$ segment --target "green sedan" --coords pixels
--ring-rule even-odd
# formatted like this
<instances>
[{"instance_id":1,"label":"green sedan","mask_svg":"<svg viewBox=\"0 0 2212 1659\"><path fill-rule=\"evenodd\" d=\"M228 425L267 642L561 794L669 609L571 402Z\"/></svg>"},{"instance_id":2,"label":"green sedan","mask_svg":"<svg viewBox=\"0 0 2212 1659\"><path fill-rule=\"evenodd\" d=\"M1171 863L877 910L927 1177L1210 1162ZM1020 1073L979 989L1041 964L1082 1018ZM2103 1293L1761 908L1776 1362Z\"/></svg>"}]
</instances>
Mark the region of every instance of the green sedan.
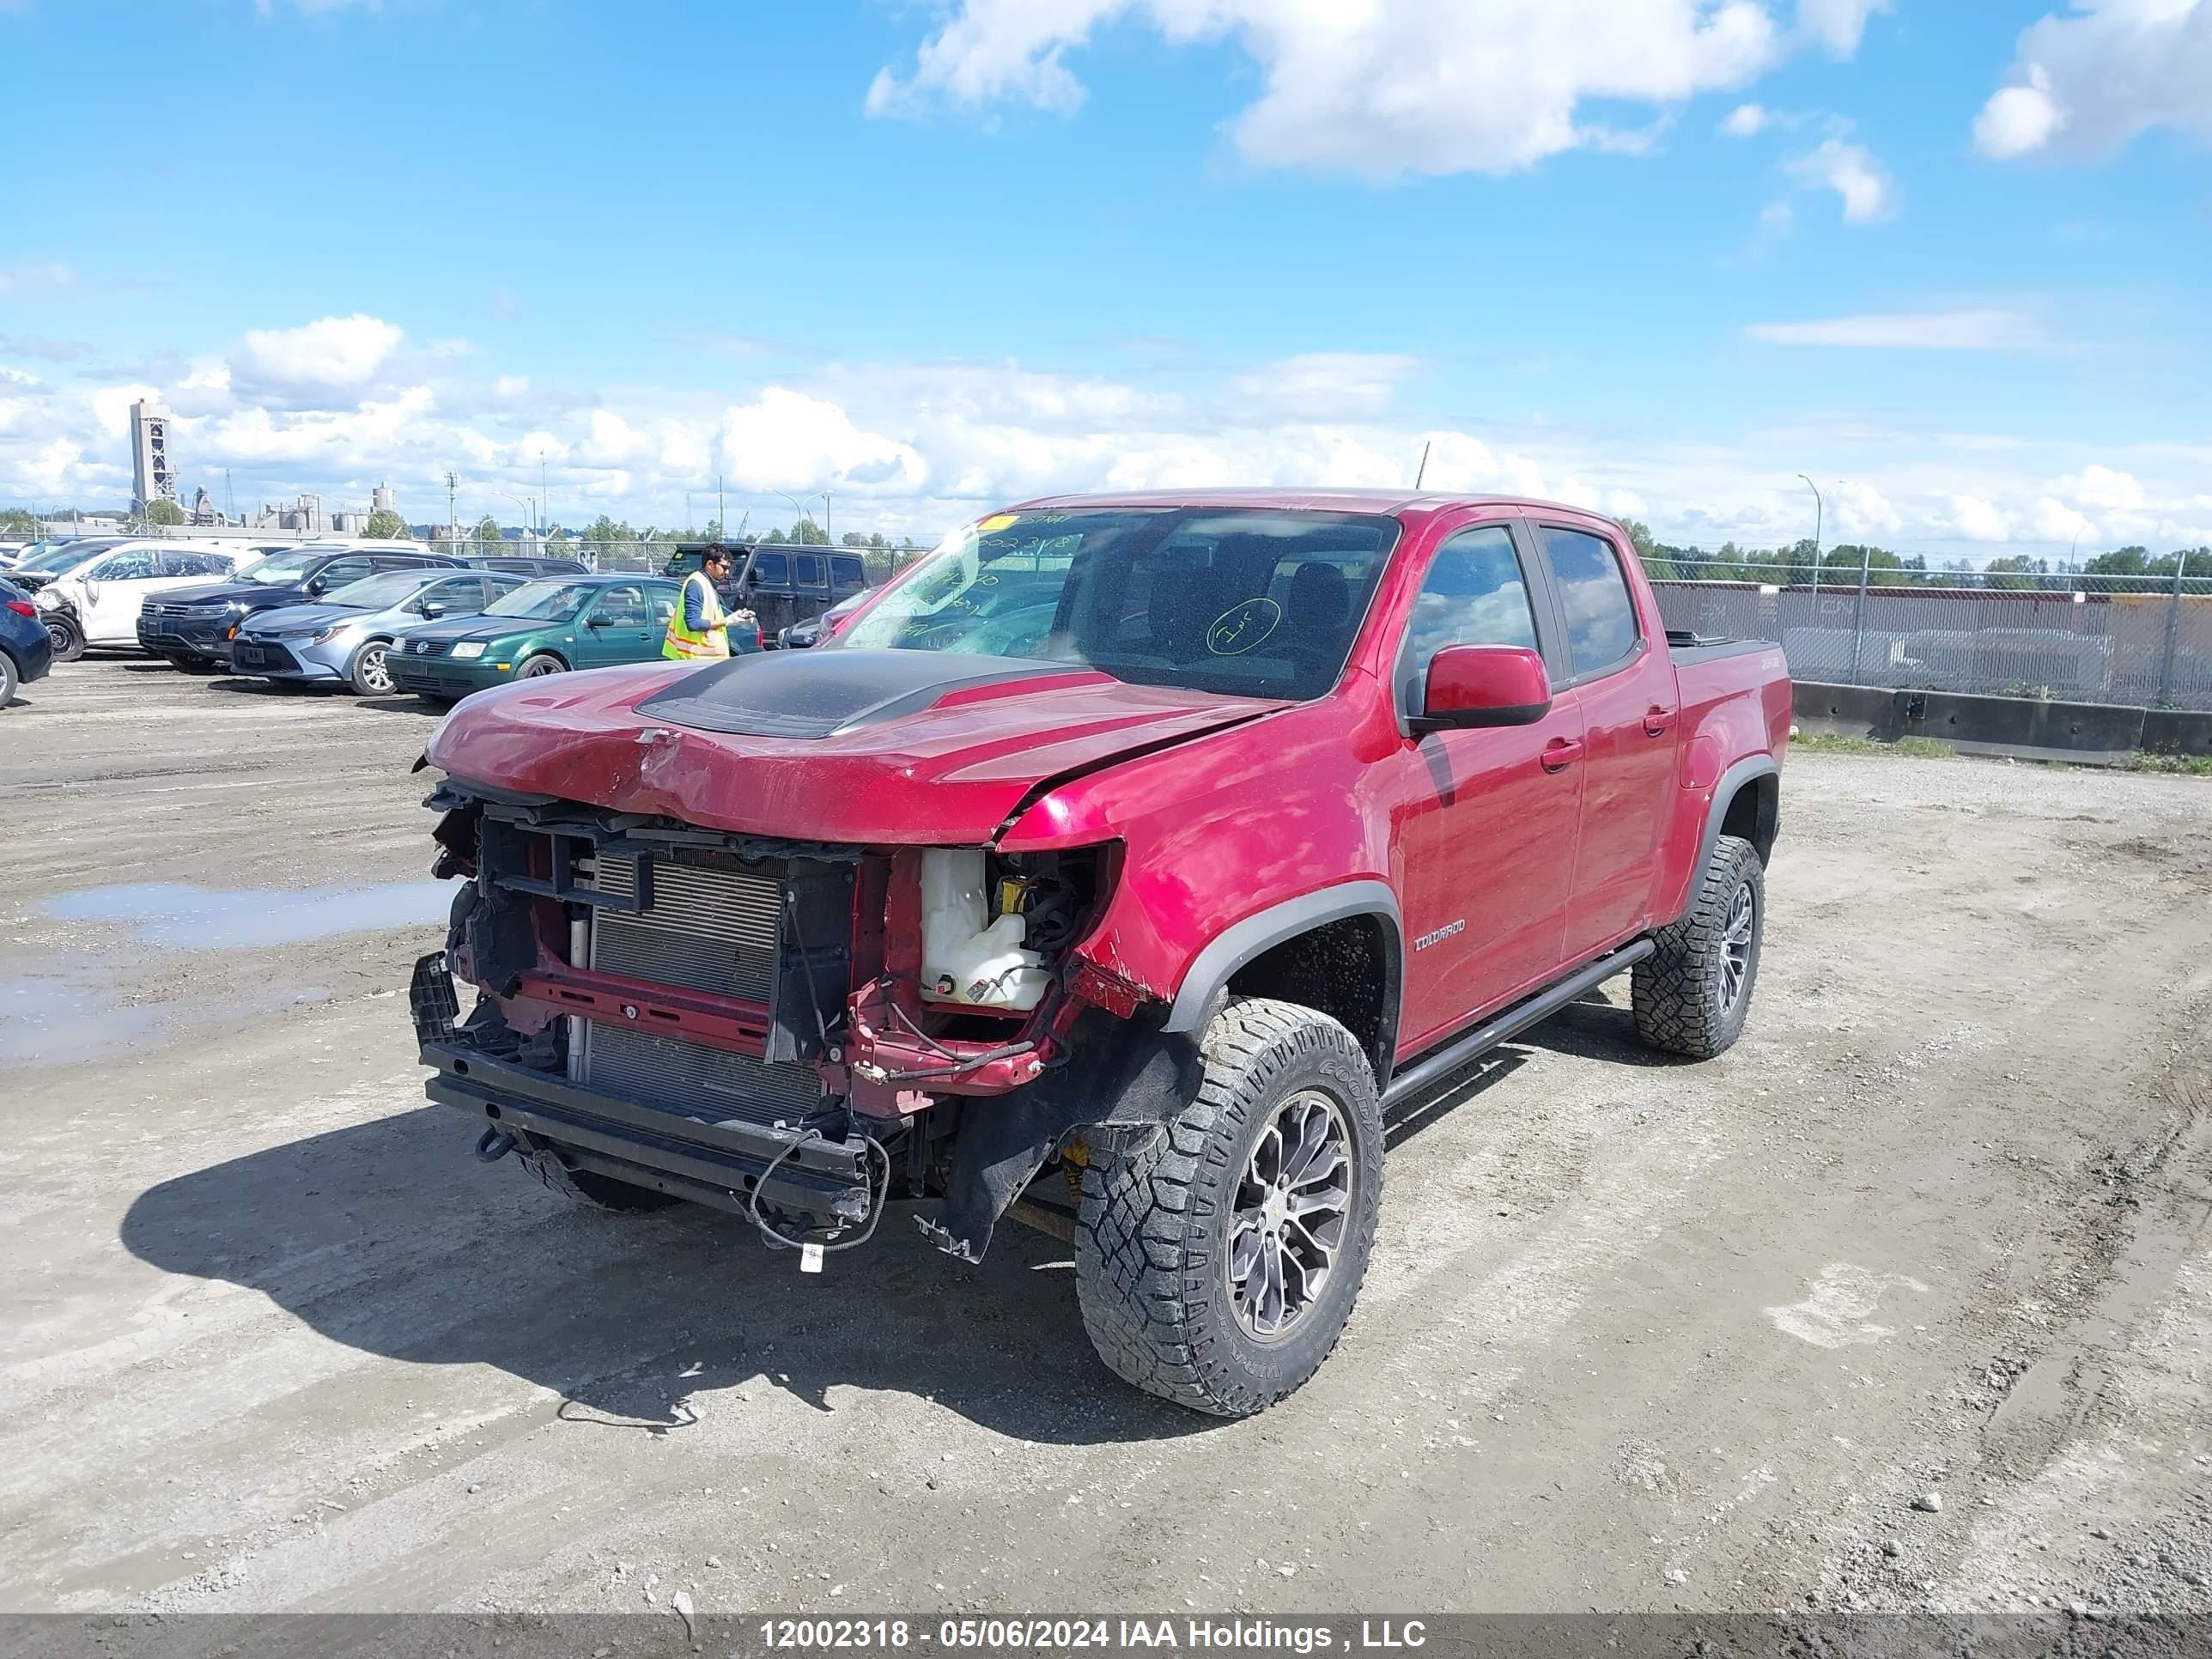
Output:
<instances>
[{"instance_id":1,"label":"green sedan","mask_svg":"<svg viewBox=\"0 0 2212 1659\"><path fill-rule=\"evenodd\" d=\"M385 658L396 689L444 705L491 685L562 672L659 660L670 617L681 599L678 584L657 578L631 574L601 574L534 580L504 595L478 614L423 623L399 632Z\"/></svg>"}]
</instances>

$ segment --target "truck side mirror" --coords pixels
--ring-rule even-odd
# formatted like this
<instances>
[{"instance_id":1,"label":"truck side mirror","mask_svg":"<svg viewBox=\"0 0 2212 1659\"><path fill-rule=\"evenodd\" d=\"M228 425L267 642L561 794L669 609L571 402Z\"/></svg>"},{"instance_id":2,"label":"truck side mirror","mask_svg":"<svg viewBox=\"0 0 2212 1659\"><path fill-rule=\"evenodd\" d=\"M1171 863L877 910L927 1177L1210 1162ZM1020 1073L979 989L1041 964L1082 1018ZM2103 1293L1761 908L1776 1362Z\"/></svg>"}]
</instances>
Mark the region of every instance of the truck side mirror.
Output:
<instances>
[{"instance_id":1,"label":"truck side mirror","mask_svg":"<svg viewBox=\"0 0 2212 1659\"><path fill-rule=\"evenodd\" d=\"M1542 719L1552 705L1548 676L1540 654L1524 647L1458 646L1443 647L1431 657L1425 674L1423 707L1415 729L1458 728L1528 725Z\"/></svg>"}]
</instances>

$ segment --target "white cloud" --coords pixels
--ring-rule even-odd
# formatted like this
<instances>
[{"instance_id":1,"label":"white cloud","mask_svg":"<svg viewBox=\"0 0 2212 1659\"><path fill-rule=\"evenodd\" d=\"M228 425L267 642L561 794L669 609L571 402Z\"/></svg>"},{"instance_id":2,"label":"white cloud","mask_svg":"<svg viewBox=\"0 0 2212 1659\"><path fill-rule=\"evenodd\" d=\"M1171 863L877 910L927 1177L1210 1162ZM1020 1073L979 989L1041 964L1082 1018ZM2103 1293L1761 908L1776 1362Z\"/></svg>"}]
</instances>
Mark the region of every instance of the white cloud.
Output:
<instances>
[{"instance_id":1,"label":"white cloud","mask_svg":"<svg viewBox=\"0 0 2212 1659\"><path fill-rule=\"evenodd\" d=\"M1893 535L1905 527L1905 518L1877 487L1863 481L1851 480L1831 487L1826 501L1836 529L1845 536Z\"/></svg>"},{"instance_id":2,"label":"white cloud","mask_svg":"<svg viewBox=\"0 0 2212 1659\"><path fill-rule=\"evenodd\" d=\"M918 451L895 438L860 429L841 406L782 387L770 386L751 404L730 406L723 416L720 444L729 477L746 489L801 490L827 486L894 487L908 494L919 493L930 471Z\"/></svg>"},{"instance_id":3,"label":"white cloud","mask_svg":"<svg viewBox=\"0 0 2212 1659\"><path fill-rule=\"evenodd\" d=\"M1237 150L1251 163L1387 177L1404 173L1510 173L1573 148L1649 148L1650 138L1583 118L1585 100L1601 100L1665 109L1698 94L1745 86L1777 64L1790 47L1760 0L1364 0L1358 5L1307 0L964 0L921 45L910 75L882 70L866 100L871 114L911 113L940 102L970 109L1008 100L1066 114L1086 95L1067 62L1103 24L1127 20L1147 24L1172 46L1231 40L1261 68L1263 90L1231 127ZM1869 7L1864 0L1808 0L1800 11L1808 34L1837 52L1849 52Z\"/></svg>"},{"instance_id":4,"label":"white cloud","mask_svg":"<svg viewBox=\"0 0 2212 1659\"><path fill-rule=\"evenodd\" d=\"M397 349L404 337L403 329L380 319L358 313L344 317L327 317L295 328L248 331L231 361L233 370L240 380L262 387L289 392L353 389L368 385Z\"/></svg>"},{"instance_id":5,"label":"white cloud","mask_svg":"<svg viewBox=\"0 0 2212 1659\"><path fill-rule=\"evenodd\" d=\"M2043 335L2033 319L2021 313L1997 309L1970 309L1935 313L1866 314L1790 323L1755 323L1746 327L1747 337L1766 343L1901 349L2014 350L2031 349L2043 343Z\"/></svg>"},{"instance_id":6,"label":"white cloud","mask_svg":"<svg viewBox=\"0 0 2212 1659\"><path fill-rule=\"evenodd\" d=\"M1893 181L1875 157L1863 145L1831 137L1809 154L1793 158L1784 168L1791 179L1803 187L1832 189L1840 198L1845 222L1863 223L1890 217L1897 211L1897 193Z\"/></svg>"},{"instance_id":7,"label":"white cloud","mask_svg":"<svg viewBox=\"0 0 2212 1659\"><path fill-rule=\"evenodd\" d=\"M1236 378L1232 386L1238 395L1278 418L1341 420L1355 415L1379 414L1391 404L1396 382L1419 367L1419 360L1405 355L1344 352L1317 352L1296 356Z\"/></svg>"},{"instance_id":8,"label":"white cloud","mask_svg":"<svg viewBox=\"0 0 2212 1659\"><path fill-rule=\"evenodd\" d=\"M2031 518L2034 533L2040 538L2051 544L2064 542L2070 547L2085 540L2094 544L2102 538L2097 524L2087 516L2050 496L2039 498Z\"/></svg>"},{"instance_id":9,"label":"white cloud","mask_svg":"<svg viewBox=\"0 0 2212 1659\"><path fill-rule=\"evenodd\" d=\"M1838 57L1848 58L1857 51L1869 18L1873 13L1889 11L1892 0L1797 0L1798 28Z\"/></svg>"},{"instance_id":10,"label":"white cloud","mask_svg":"<svg viewBox=\"0 0 2212 1659\"><path fill-rule=\"evenodd\" d=\"M1984 542L2002 542L2010 538L2014 522L2012 515L1985 498L1956 494L1949 498L1948 514L1942 516L1950 529L1968 540Z\"/></svg>"},{"instance_id":11,"label":"white cloud","mask_svg":"<svg viewBox=\"0 0 2212 1659\"><path fill-rule=\"evenodd\" d=\"M2130 512L2141 510L2145 504L2146 494L2141 481L2128 473L2093 463L2057 481L2056 494L2068 501L2100 508Z\"/></svg>"},{"instance_id":12,"label":"white cloud","mask_svg":"<svg viewBox=\"0 0 2212 1659\"><path fill-rule=\"evenodd\" d=\"M1985 155L1998 160L2012 159L2044 147L2065 126L2067 117L2050 93L2047 74L2039 67L2031 67L2029 83L2004 88L1991 96L1975 120L1973 131L1977 147Z\"/></svg>"},{"instance_id":13,"label":"white cloud","mask_svg":"<svg viewBox=\"0 0 2212 1659\"><path fill-rule=\"evenodd\" d=\"M1983 153L2000 161L2057 149L2091 156L2109 155L2146 131L2166 126L2212 143L2212 0L2075 0L2070 15L2047 15L2021 33L2008 82L1989 99L1974 124L1974 139Z\"/></svg>"},{"instance_id":14,"label":"white cloud","mask_svg":"<svg viewBox=\"0 0 2212 1659\"><path fill-rule=\"evenodd\" d=\"M1766 128L1771 118L1770 112L1757 103L1745 103L1736 106L1720 124L1719 131L1723 136L1737 138L1747 138L1756 135Z\"/></svg>"}]
</instances>

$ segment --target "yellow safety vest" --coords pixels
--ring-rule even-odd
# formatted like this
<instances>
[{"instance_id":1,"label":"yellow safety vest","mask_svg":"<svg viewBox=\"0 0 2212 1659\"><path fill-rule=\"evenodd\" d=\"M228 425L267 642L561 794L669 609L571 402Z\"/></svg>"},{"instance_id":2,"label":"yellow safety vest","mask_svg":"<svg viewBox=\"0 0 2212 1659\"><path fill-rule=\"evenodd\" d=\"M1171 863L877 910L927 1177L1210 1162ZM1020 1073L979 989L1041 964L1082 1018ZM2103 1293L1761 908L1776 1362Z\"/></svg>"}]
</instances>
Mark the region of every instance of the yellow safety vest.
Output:
<instances>
[{"instance_id":1,"label":"yellow safety vest","mask_svg":"<svg viewBox=\"0 0 2212 1659\"><path fill-rule=\"evenodd\" d=\"M713 584L703 571L694 571L684 579L686 590L695 581L702 587L702 628L696 632L686 627L682 593L671 615L662 653L665 658L679 660L724 659L731 654L726 629L726 617Z\"/></svg>"}]
</instances>

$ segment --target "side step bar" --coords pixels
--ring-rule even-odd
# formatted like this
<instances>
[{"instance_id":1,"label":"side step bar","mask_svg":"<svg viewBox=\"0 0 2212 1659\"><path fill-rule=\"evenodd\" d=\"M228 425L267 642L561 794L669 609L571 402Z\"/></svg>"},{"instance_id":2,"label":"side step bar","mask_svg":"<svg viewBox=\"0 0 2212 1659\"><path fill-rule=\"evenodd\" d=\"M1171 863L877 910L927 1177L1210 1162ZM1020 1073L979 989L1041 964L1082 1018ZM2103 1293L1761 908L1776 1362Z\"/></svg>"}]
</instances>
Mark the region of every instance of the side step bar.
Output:
<instances>
[{"instance_id":1,"label":"side step bar","mask_svg":"<svg viewBox=\"0 0 2212 1659\"><path fill-rule=\"evenodd\" d=\"M1652 939L1644 937L1607 955L1543 991L1512 1006L1395 1075L1382 1095L1385 1109L1399 1105L1518 1033L1560 1011L1591 989L1652 954L1656 946Z\"/></svg>"}]
</instances>

